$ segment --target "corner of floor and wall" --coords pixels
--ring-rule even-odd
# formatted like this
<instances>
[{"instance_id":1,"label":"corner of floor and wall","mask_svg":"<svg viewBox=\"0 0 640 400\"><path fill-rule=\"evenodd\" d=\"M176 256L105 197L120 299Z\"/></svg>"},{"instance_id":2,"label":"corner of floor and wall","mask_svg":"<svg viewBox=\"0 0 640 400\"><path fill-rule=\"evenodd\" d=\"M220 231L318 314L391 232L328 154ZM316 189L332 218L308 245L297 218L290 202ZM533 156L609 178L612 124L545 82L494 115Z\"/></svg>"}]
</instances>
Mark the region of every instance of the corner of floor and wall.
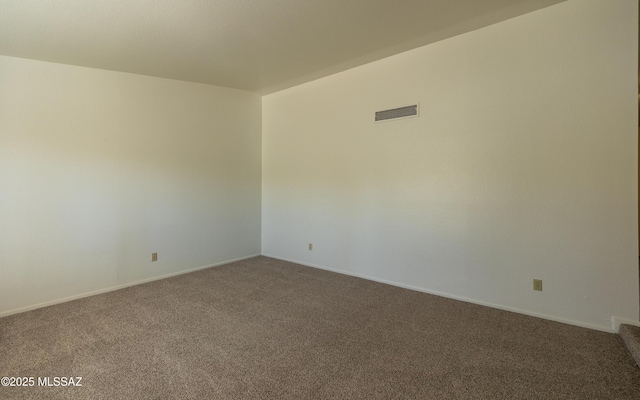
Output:
<instances>
[{"instance_id":1,"label":"corner of floor and wall","mask_svg":"<svg viewBox=\"0 0 640 400\"><path fill-rule=\"evenodd\" d=\"M639 321L638 258L637 105L638 3L570 0L509 20L268 95L187 82L0 56L0 316L261 254L435 294L609 332ZM374 123L373 112L418 103L418 117ZM542 280L542 290L533 290L533 280Z\"/></svg>"}]
</instances>

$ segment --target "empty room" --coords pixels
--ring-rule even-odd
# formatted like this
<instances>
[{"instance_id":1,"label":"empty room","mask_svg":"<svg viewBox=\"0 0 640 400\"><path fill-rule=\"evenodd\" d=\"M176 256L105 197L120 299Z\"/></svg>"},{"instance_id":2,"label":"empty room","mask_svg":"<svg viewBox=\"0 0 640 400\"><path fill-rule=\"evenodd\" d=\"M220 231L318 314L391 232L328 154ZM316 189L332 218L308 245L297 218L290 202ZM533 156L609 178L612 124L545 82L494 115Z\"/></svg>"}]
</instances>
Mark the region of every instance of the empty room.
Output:
<instances>
[{"instance_id":1,"label":"empty room","mask_svg":"<svg viewBox=\"0 0 640 400\"><path fill-rule=\"evenodd\" d=\"M0 0L0 399L640 399L640 317L638 209L639 11L638 0L186 0Z\"/></svg>"}]
</instances>

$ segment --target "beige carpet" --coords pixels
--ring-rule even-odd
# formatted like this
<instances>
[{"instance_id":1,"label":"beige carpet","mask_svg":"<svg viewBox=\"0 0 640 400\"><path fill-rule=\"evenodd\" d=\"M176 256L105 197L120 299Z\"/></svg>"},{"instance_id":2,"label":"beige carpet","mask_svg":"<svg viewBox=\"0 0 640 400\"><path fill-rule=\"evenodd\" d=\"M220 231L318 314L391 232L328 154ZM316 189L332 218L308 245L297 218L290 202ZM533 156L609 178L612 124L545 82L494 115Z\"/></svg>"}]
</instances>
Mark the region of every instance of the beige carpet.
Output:
<instances>
[{"instance_id":1,"label":"beige carpet","mask_svg":"<svg viewBox=\"0 0 640 400\"><path fill-rule=\"evenodd\" d=\"M619 336L501 311L266 258L256 258L0 319L0 376L36 377L36 387L18 388L0 387L0 398L73 399L491 399L640 399L640 371L622 344ZM82 387L37 387L37 377L83 376Z\"/></svg>"}]
</instances>

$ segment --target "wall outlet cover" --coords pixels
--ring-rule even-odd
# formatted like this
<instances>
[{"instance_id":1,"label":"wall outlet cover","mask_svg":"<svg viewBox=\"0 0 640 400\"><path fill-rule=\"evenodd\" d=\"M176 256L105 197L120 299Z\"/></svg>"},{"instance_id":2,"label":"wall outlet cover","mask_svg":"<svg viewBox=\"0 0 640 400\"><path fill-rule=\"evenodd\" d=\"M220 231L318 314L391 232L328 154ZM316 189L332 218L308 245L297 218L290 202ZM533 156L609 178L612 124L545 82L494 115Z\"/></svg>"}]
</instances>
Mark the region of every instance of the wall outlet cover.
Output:
<instances>
[{"instance_id":1,"label":"wall outlet cover","mask_svg":"<svg viewBox=\"0 0 640 400\"><path fill-rule=\"evenodd\" d=\"M538 279L534 279L533 282L533 289L537 291L542 291L542 280Z\"/></svg>"}]
</instances>

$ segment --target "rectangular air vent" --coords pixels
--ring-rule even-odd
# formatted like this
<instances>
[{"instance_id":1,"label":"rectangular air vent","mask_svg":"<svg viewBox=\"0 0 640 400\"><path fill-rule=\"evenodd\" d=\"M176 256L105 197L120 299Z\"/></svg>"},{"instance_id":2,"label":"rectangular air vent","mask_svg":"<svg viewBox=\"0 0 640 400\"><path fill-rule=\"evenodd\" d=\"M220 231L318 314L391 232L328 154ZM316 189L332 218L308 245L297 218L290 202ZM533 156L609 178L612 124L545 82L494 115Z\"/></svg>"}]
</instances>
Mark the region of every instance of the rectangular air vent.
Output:
<instances>
[{"instance_id":1,"label":"rectangular air vent","mask_svg":"<svg viewBox=\"0 0 640 400\"><path fill-rule=\"evenodd\" d=\"M397 108L396 108L379 111L375 112L375 122L385 121L394 119L412 117L418 116L418 104L411 105Z\"/></svg>"}]
</instances>

